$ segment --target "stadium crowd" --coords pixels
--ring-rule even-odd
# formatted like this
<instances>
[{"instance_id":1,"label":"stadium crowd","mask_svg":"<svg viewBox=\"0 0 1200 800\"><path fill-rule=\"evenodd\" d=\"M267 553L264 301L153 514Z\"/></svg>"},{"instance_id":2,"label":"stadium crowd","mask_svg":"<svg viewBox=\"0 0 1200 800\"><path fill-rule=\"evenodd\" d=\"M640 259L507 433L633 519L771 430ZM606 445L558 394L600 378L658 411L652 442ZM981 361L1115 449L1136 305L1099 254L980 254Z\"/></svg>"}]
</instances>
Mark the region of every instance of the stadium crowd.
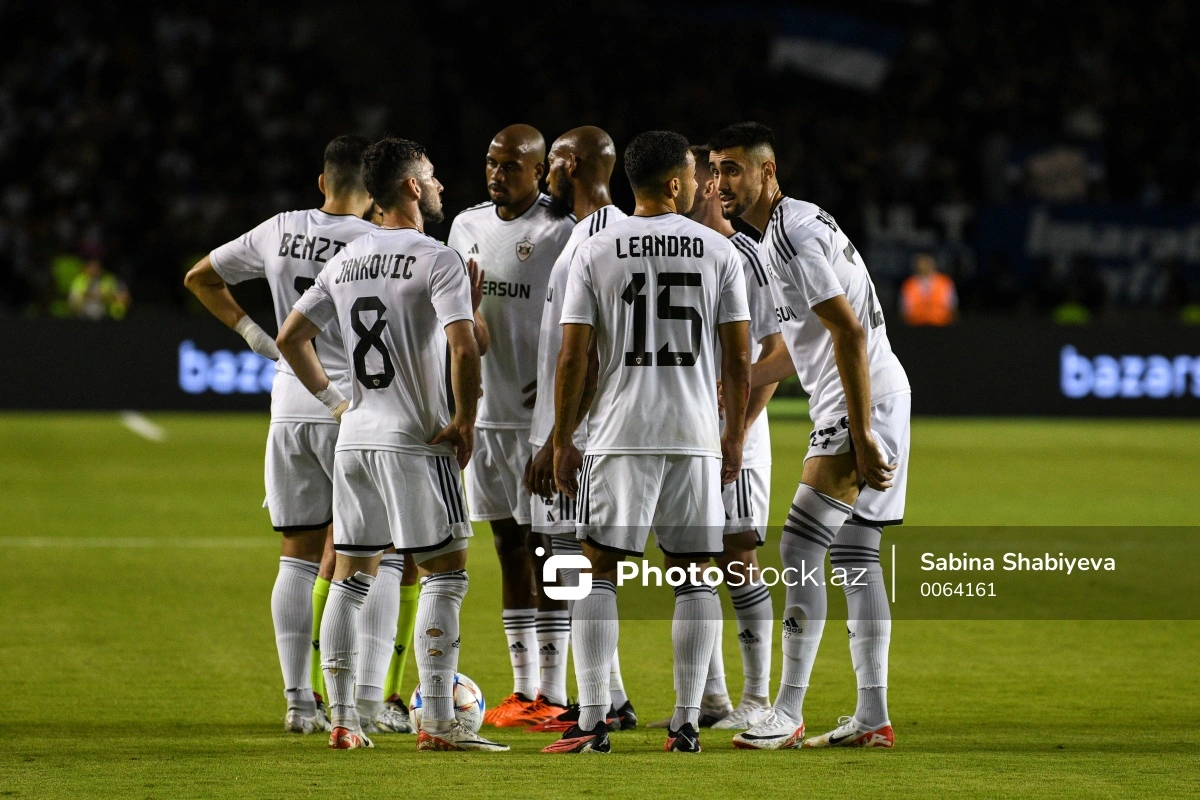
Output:
<instances>
[{"instance_id":1,"label":"stadium crowd","mask_svg":"<svg viewBox=\"0 0 1200 800\"><path fill-rule=\"evenodd\" d=\"M138 305L185 307L179 276L202 252L280 210L319 205L315 184L322 144L338 132L409 135L433 144L449 211L483 198L482 153L491 133L509 121L530 121L551 137L579 123L602 123L618 142L654 124L700 139L734 119L758 119L777 130L784 191L822 204L862 246L889 310L896 310L915 250L930 250L957 285L960 313L1019 310L1079 321L1128 307L1175 315L1200 303L1196 266L1172 257L1133 266L1142 276L1135 292L1086 258L1041 258L1032 273L1015 270L1001 253L980 253L971 226L983 206L1030 201L1183 209L1200 207L1200 121L1179 103L1180 89L1200 83L1200 56L1190 41L1199 11L1182 0L1149 6L1121 0L1090 4L1086 12L1035 0L988 6L961 0L887 4L855 2L839 5L903 32L880 91L868 93L771 67L769 43L777 25L774 6L583 3L575 11L589 19L585 45L571 16L464 2L354 11L302 3L246 2L207 16L167 3L144 15L115 14L116 4L63 1L35 5L0 2L0 27L12 32L0 78L0 313L72 313L71 284L98 260Z\"/></svg>"}]
</instances>

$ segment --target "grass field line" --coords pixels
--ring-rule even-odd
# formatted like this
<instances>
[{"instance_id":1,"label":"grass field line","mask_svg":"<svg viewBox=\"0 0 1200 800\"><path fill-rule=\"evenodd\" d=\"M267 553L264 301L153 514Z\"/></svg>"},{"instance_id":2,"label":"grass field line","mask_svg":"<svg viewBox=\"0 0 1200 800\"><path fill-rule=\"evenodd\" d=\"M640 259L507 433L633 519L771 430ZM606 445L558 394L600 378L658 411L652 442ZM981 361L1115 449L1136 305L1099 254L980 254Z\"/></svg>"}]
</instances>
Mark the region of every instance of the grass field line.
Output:
<instances>
[{"instance_id":1,"label":"grass field line","mask_svg":"<svg viewBox=\"0 0 1200 800\"><path fill-rule=\"evenodd\" d=\"M187 548L210 549L245 548L266 548L276 545L275 539L269 536L257 537L54 537L0 537L0 549L9 548L61 548L74 543L85 544L89 548Z\"/></svg>"}]
</instances>

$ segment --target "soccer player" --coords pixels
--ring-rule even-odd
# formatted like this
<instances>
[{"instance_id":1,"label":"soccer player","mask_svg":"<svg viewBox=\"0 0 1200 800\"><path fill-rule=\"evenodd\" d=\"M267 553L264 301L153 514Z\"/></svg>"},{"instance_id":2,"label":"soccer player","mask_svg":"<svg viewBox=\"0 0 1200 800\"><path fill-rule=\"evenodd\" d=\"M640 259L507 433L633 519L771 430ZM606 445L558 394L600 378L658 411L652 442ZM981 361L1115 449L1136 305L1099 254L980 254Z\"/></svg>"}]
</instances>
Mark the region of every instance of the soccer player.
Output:
<instances>
[{"instance_id":1,"label":"soccer player","mask_svg":"<svg viewBox=\"0 0 1200 800\"><path fill-rule=\"evenodd\" d=\"M796 373L810 396L810 415L814 424L803 472L780 543L783 566L796 569L787 587L782 637L784 661L781 685L772 709L747 731L734 737L735 747L750 749L844 746L892 747L894 738L886 707L887 670L891 619L878 555L883 527L902 523L909 447L910 386L905 372L891 349L873 284L861 256L834 219L816 205L783 196L777 181L773 134L758 123L740 123L723 130L711 141L711 162L724 215L740 218L763 233L758 252L769 269L777 319L786 346L754 364L751 385L762 386ZM826 619L826 584L803 578L814 570L823 578L827 550L834 570L833 580L844 587L848 607L850 647L858 686L858 703L853 716L843 718L833 731L804 741L803 702Z\"/></svg>"},{"instance_id":2,"label":"soccer player","mask_svg":"<svg viewBox=\"0 0 1200 800\"><path fill-rule=\"evenodd\" d=\"M315 601L314 586L332 518L332 470L338 423L302 386L285 360L278 361L272 396L265 469L266 502L274 528L283 535L280 565L272 596L272 613L287 702L286 731L302 734L329 729L323 713L319 713L310 674L310 639ZM353 241L376 228L362 219L373 203L360 177L360 159L369 142L361 136L338 136L327 145L318 186L326 198L321 208L280 213L206 256L188 272L184 285L220 320L243 336L254 351L272 360L279 357L274 340L255 323L236 302L226 285L256 278L267 278L279 324L313 281L327 262ZM349 390L348 368L338 330L331 330L316 339L316 345L336 385ZM386 613L380 614L380 625L395 627L394 611L390 621Z\"/></svg>"},{"instance_id":3,"label":"soccer player","mask_svg":"<svg viewBox=\"0 0 1200 800\"><path fill-rule=\"evenodd\" d=\"M441 220L441 186L421 145L404 139L384 139L363 152L363 182L383 211L382 227L352 243L324 269L281 326L277 344L300 380L342 423L334 464L335 572L321 633L332 726L330 748L349 749L374 746L359 726L354 700L358 617L387 547L411 554L425 575L417 611L416 655L424 705L418 750L508 750L466 730L455 719L452 696L459 649L459 610L467 590L466 547L470 532L457 473L471 458L479 384L479 355L474 338L468 272L457 253L423 234L424 223ZM352 375L349 401L329 379L311 341L330 326L340 329ZM455 415L449 416L445 388L445 352L448 343Z\"/></svg>"},{"instance_id":4,"label":"soccer player","mask_svg":"<svg viewBox=\"0 0 1200 800\"><path fill-rule=\"evenodd\" d=\"M545 171L545 141L532 126L517 124L502 129L488 145L485 173L490 200L461 212L454 220L446 243L485 274L480 312L491 334L490 350L483 362L483 393L477 424L477 451L465 473L471 521L489 521L502 572L502 614L514 679L512 694L484 715L488 725L523 726L539 722L563 710L537 701L538 668L537 597L530 525L530 499L523 486L523 475L531 454L529 434L537 387L537 353L539 326L550 272L572 229L572 221L550 213L550 199L538 190ZM546 611L560 611L550 602Z\"/></svg>"},{"instance_id":5,"label":"soccer player","mask_svg":"<svg viewBox=\"0 0 1200 800\"><path fill-rule=\"evenodd\" d=\"M670 567L700 567L723 551L722 483L735 481L741 464L749 375L748 313L743 273L727 238L685 217L695 193L695 166L685 138L672 132L652 131L636 136L625 150L625 168L636 199L634 217L614 222L579 246L571 266L562 318L563 342L556 371L554 446L555 480L558 490L577 500L577 535L592 566L592 591L574 604L572 635L581 708L579 722L543 752L609 752L605 715L610 703L607 675L618 637L615 581L619 562L627 555L641 556L651 527ZM676 706L664 749L681 752L701 751L696 727L720 606L712 587L694 577L678 586L672 629ZM572 442L594 338L599 379L589 415L586 461ZM728 420L723 435L719 431L715 341L722 347L722 381Z\"/></svg>"},{"instance_id":6,"label":"soccer player","mask_svg":"<svg viewBox=\"0 0 1200 800\"><path fill-rule=\"evenodd\" d=\"M725 685L720 626L709 669L699 724L722 730L742 730L748 728L769 704L773 614L770 593L758 577L757 549L765 543L770 492L771 452L766 406L778 384L771 383L752 389L747 409L746 434L741 470L736 481L724 487L725 526L724 551L716 560L722 569L738 623L738 640L742 654L744 681L742 696L737 708L731 706ZM777 327L768 276L757 254L757 243L744 233L737 232L723 215L717 195L716 181L709 165L709 149L704 146L692 146L696 167L697 190L689 217L730 239L743 269L750 313L751 360L755 361L785 347Z\"/></svg>"},{"instance_id":7,"label":"soccer player","mask_svg":"<svg viewBox=\"0 0 1200 800\"><path fill-rule=\"evenodd\" d=\"M610 136L598 127L582 126L561 135L550 148L547 184L553 213L563 218L572 213L577 220L567 243L556 260L549 278L538 344L538 385L544 388L535 402L530 438L535 454L525 474L525 489L531 496L532 531L549 540L549 548L557 555L582 553L575 535L575 501L555 491L553 477L553 448L555 367L562 339L560 321L571 260L578 247L595 233L627 215L612 203L609 185L616 158L615 147ZM565 603L562 611L539 611L537 631L541 664L538 694L549 706L567 706L566 668L571 616ZM618 655L615 651L610 671L611 708L608 716L613 725L622 729L636 728L637 716L623 686ZM575 704L529 729L562 733L578 722L579 704ZM560 570L559 583L569 586L578 585L578 570ZM585 449L586 423L581 422L574 438L577 449ZM592 399L586 396L581 403L580 419Z\"/></svg>"}]
</instances>

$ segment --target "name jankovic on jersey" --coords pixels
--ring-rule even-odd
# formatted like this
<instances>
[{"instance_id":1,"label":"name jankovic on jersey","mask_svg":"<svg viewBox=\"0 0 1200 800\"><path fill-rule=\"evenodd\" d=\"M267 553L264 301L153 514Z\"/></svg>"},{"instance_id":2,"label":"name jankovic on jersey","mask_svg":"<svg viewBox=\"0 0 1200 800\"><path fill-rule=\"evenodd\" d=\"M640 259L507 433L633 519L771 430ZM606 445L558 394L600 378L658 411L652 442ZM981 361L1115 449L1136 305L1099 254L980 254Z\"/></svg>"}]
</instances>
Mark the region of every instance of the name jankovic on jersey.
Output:
<instances>
[{"instance_id":1,"label":"name jankovic on jersey","mask_svg":"<svg viewBox=\"0 0 1200 800\"><path fill-rule=\"evenodd\" d=\"M1070 574L1075 571L1116 571L1115 560L1110 557L1070 557L1061 552L1056 556L1046 553L1039 555L1029 556L1019 552L1002 555L1002 571L1062 571ZM973 557L966 553L941 556L928 552L921 555L922 571L995 571L997 562L991 557Z\"/></svg>"},{"instance_id":2,"label":"name jankovic on jersey","mask_svg":"<svg viewBox=\"0 0 1200 800\"><path fill-rule=\"evenodd\" d=\"M412 279L411 265L416 261L416 257L399 254L382 254L376 253L347 259L343 262L341 271L334 281L336 285L344 282L379 278L404 279Z\"/></svg>"}]
</instances>

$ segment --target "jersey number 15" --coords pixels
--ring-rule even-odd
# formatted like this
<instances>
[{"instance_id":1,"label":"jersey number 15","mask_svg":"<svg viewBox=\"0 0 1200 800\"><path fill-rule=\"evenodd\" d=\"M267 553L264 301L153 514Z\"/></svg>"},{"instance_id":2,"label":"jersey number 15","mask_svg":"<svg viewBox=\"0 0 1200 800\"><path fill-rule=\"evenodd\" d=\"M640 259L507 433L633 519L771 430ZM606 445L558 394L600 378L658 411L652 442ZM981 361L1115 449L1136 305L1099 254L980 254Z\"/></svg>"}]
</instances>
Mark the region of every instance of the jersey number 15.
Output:
<instances>
[{"instance_id":1,"label":"jersey number 15","mask_svg":"<svg viewBox=\"0 0 1200 800\"><path fill-rule=\"evenodd\" d=\"M657 319L662 320L685 320L689 322L690 334L690 351L673 351L669 342L664 343L654 355L647 351L647 333L648 319L647 298L643 291L646 285L646 273L640 272L631 274L631 280L620 297L623 301L632 306L633 314L632 350L624 353L624 366L693 367L701 345L703 321L695 307L671 305L671 287L702 287L702 277L700 273L690 272L662 272L657 274L659 289L657 301Z\"/></svg>"}]
</instances>

